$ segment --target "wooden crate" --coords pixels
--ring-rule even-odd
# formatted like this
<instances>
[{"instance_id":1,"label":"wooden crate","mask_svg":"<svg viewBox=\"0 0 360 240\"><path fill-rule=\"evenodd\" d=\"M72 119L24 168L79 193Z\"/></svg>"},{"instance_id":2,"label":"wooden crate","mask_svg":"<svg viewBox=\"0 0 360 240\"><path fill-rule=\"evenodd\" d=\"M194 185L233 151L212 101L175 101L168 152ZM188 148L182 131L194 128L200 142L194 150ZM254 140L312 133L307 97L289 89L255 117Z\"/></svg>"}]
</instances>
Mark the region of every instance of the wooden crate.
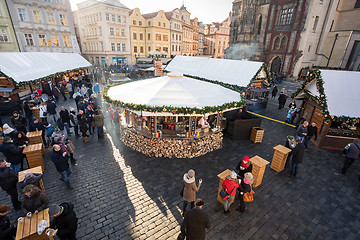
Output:
<instances>
[{"instance_id":1,"label":"wooden crate","mask_svg":"<svg viewBox=\"0 0 360 240\"><path fill-rule=\"evenodd\" d=\"M34 240L44 240L53 239L53 237L49 237L45 232L45 231L40 235L38 235L37 231L37 227L42 220L44 220L48 222L47 227L51 226L50 225L50 220L48 212L48 208L36 214L33 214L30 218L26 217L24 217L22 222L18 221L17 229L16 234L16 240L20 240L24 239L29 240L29 239Z\"/></svg>"},{"instance_id":2,"label":"wooden crate","mask_svg":"<svg viewBox=\"0 0 360 240\"><path fill-rule=\"evenodd\" d=\"M291 151L292 150L281 145L278 145L273 148L274 149L274 153L270 168L278 172L280 172L285 168L285 164L288 157L288 155Z\"/></svg>"},{"instance_id":3,"label":"wooden crate","mask_svg":"<svg viewBox=\"0 0 360 240\"><path fill-rule=\"evenodd\" d=\"M44 165L42 151L42 144L40 143L36 144L35 144L27 146L24 148L23 153L24 154L26 155L28 162L30 168L32 168L40 166L42 167L42 171L44 171Z\"/></svg>"},{"instance_id":4,"label":"wooden crate","mask_svg":"<svg viewBox=\"0 0 360 240\"><path fill-rule=\"evenodd\" d=\"M42 137L42 130L38 131L32 132L27 132L26 136L28 137L31 144L36 144L41 143L42 145L42 149L41 149L43 156L45 153L45 147Z\"/></svg>"},{"instance_id":5,"label":"wooden crate","mask_svg":"<svg viewBox=\"0 0 360 240\"><path fill-rule=\"evenodd\" d=\"M40 108L38 107L32 107L31 109L34 117L40 120Z\"/></svg>"},{"instance_id":6,"label":"wooden crate","mask_svg":"<svg viewBox=\"0 0 360 240\"><path fill-rule=\"evenodd\" d=\"M217 197L218 202L219 202L224 205L224 201L221 197L220 195L220 191L223 189L222 185L225 179L229 176L230 176L230 175L232 171L228 169L217 175L219 178L219 185ZM233 203L235 199L236 198L234 198L231 203Z\"/></svg>"},{"instance_id":7,"label":"wooden crate","mask_svg":"<svg viewBox=\"0 0 360 240\"><path fill-rule=\"evenodd\" d=\"M252 174L254 178L253 185L254 188L260 185L262 181L266 166L267 165L270 163L257 155L251 158L250 159L251 164L253 165Z\"/></svg>"},{"instance_id":8,"label":"wooden crate","mask_svg":"<svg viewBox=\"0 0 360 240\"><path fill-rule=\"evenodd\" d=\"M263 129L259 127L252 127L250 138L250 140L254 142L255 143L261 143L263 138L264 133L264 129Z\"/></svg>"}]
</instances>

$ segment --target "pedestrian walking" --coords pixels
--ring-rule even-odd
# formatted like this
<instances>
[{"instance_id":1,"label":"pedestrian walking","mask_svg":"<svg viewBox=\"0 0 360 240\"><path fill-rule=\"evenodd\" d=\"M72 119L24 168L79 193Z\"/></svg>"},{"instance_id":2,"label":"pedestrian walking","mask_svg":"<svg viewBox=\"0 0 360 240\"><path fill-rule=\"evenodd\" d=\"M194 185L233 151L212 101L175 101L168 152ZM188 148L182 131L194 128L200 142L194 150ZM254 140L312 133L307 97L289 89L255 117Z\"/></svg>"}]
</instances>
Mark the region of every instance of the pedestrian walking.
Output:
<instances>
[{"instance_id":1,"label":"pedestrian walking","mask_svg":"<svg viewBox=\"0 0 360 240\"><path fill-rule=\"evenodd\" d=\"M78 111L80 111L81 110L85 112L87 106L83 98L81 98L78 104Z\"/></svg>"},{"instance_id":2,"label":"pedestrian walking","mask_svg":"<svg viewBox=\"0 0 360 240\"><path fill-rule=\"evenodd\" d=\"M26 173L23 182L21 184L20 188L22 189L26 186L31 184L37 186L39 188L41 188L40 183L41 178L42 180L43 174L33 173Z\"/></svg>"},{"instance_id":3,"label":"pedestrian walking","mask_svg":"<svg viewBox=\"0 0 360 240\"><path fill-rule=\"evenodd\" d=\"M115 129L116 137L120 137L120 125L121 117L120 110L118 107L113 114L113 122Z\"/></svg>"},{"instance_id":4,"label":"pedestrian walking","mask_svg":"<svg viewBox=\"0 0 360 240\"><path fill-rule=\"evenodd\" d=\"M72 132L70 130L70 126L69 128L70 123L70 119L69 112L63 105L61 108L61 112L60 110L59 115L63 123L67 133L67 135L71 136Z\"/></svg>"},{"instance_id":5,"label":"pedestrian walking","mask_svg":"<svg viewBox=\"0 0 360 240\"><path fill-rule=\"evenodd\" d=\"M277 94L278 90L277 86L274 86L273 90L272 91L272 95L271 99L273 99L274 97L274 100Z\"/></svg>"},{"instance_id":6,"label":"pedestrian walking","mask_svg":"<svg viewBox=\"0 0 360 240\"><path fill-rule=\"evenodd\" d=\"M45 123L46 121L47 123L47 104L46 102L42 102L39 107L39 116L41 119L41 121Z\"/></svg>"},{"instance_id":7,"label":"pedestrian walking","mask_svg":"<svg viewBox=\"0 0 360 240\"><path fill-rule=\"evenodd\" d=\"M317 132L318 130L315 122L312 122L307 128L307 134L304 138L304 143L306 150L308 147L308 143L314 135L314 140L317 140Z\"/></svg>"},{"instance_id":8,"label":"pedestrian walking","mask_svg":"<svg viewBox=\"0 0 360 240\"><path fill-rule=\"evenodd\" d=\"M295 100L291 100L293 101L289 104L289 109L294 108L295 109L297 105L296 104Z\"/></svg>"},{"instance_id":9,"label":"pedestrian walking","mask_svg":"<svg viewBox=\"0 0 360 240\"><path fill-rule=\"evenodd\" d=\"M11 163L11 164L10 168L14 170L17 175L20 171L21 167L21 163L23 160L24 156L22 153L24 147L25 149L26 145L19 146L15 146L10 137L5 137L4 140L3 144L0 145L0 152L2 152L6 158L7 162Z\"/></svg>"},{"instance_id":10,"label":"pedestrian walking","mask_svg":"<svg viewBox=\"0 0 360 240\"><path fill-rule=\"evenodd\" d=\"M307 136L308 128L309 123L307 121L303 121L305 122L299 126L296 132L296 139L300 139L302 143L304 140L305 136Z\"/></svg>"},{"instance_id":11,"label":"pedestrian walking","mask_svg":"<svg viewBox=\"0 0 360 240\"><path fill-rule=\"evenodd\" d=\"M77 110L78 112L79 110L79 106L78 105L80 101L82 98L81 94L79 92L75 92L73 95L73 99L74 98Z\"/></svg>"},{"instance_id":12,"label":"pedestrian walking","mask_svg":"<svg viewBox=\"0 0 360 240\"><path fill-rule=\"evenodd\" d=\"M49 115L54 119L52 119L54 123L57 122L56 110L56 106L57 107L55 102L52 97L49 97L49 100L47 102L47 111L48 115Z\"/></svg>"},{"instance_id":13,"label":"pedestrian walking","mask_svg":"<svg viewBox=\"0 0 360 240\"><path fill-rule=\"evenodd\" d=\"M249 160L249 156L245 156L238 164L236 168L237 171L238 169L238 177L239 179L243 178L245 173L248 172L252 172L252 169L253 167Z\"/></svg>"},{"instance_id":14,"label":"pedestrian walking","mask_svg":"<svg viewBox=\"0 0 360 240\"><path fill-rule=\"evenodd\" d=\"M80 90L83 97L85 97L86 93L87 95L88 89L83 83Z\"/></svg>"},{"instance_id":15,"label":"pedestrian walking","mask_svg":"<svg viewBox=\"0 0 360 240\"><path fill-rule=\"evenodd\" d=\"M26 119L28 123L29 128L32 123L34 121L32 120L33 116L33 113L31 109L30 110L29 102L25 101L24 102L23 107Z\"/></svg>"},{"instance_id":16,"label":"pedestrian walking","mask_svg":"<svg viewBox=\"0 0 360 240\"><path fill-rule=\"evenodd\" d=\"M92 106L90 105L88 105L86 109L86 112L85 112L88 125L89 133L92 134L94 133L95 129L94 116L95 112Z\"/></svg>"},{"instance_id":17,"label":"pedestrian walking","mask_svg":"<svg viewBox=\"0 0 360 240\"><path fill-rule=\"evenodd\" d=\"M94 115L94 119L95 125L97 129L97 134L99 139L103 138L103 133L104 117L101 109L98 110L96 110Z\"/></svg>"},{"instance_id":18,"label":"pedestrian walking","mask_svg":"<svg viewBox=\"0 0 360 240\"><path fill-rule=\"evenodd\" d=\"M60 180L64 181L66 184L68 189L73 189L69 179L68 178L70 174L71 176L72 170L70 166L69 167L67 153L63 151L59 145L58 144L54 144L53 149L53 151L51 155L51 159L55 166L57 170L60 174L61 175Z\"/></svg>"},{"instance_id":19,"label":"pedestrian walking","mask_svg":"<svg viewBox=\"0 0 360 240\"><path fill-rule=\"evenodd\" d=\"M7 205L0 205L0 239L3 240L13 240L15 239L16 231L16 225L12 225L10 224L10 220L8 216L6 216L8 213L10 209L11 208Z\"/></svg>"},{"instance_id":20,"label":"pedestrian walking","mask_svg":"<svg viewBox=\"0 0 360 240\"><path fill-rule=\"evenodd\" d=\"M94 87L93 88L94 92L98 97L100 94L100 90L99 83L96 83Z\"/></svg>"},{"instance_id":21,"label":"pedestrian walking","mask_svg":"<svg viewBox=\"0 0 360 240\"><path fill-rule=\"evenodd\" d=\"M52 88L52 94L55 98L56 102L58 102L59 101L60 91L56 85L53 85Z\"/></svg>"},{"instance_id":22,"label":"pedestrian walking","mask_svg":"<svg viewBox=\"0 0 360 240\"><path fill-rule=\"evenodd\" d=\"M191 168L188 172L183 175L183 200L183 216L185 216L187 208L187 205L190 204L190 208L192 209L194 207L196 198L196 194L199 190L201 186L202 182L202 179L199 179L199 183L197 187L195 181L195 171L192 169Z\"/></svg>"},{"instance_id":23,"label":"pedestrian walking","mask_svg":"<svg viewBox=\"0 0 360 240\"><path fill-rule=\"evenodd\" d=\"M70 139L65 139L65 142L66 150L70 157L70 161L73 166L76 166L77 165L77 161L74 157L75 149L75 147Z\"/></svg>"},{"instance_id":24,"label":"pedestrian walking","mask_svg":"<svg viewBox=\"0 0 360 240\"><path fill-rule=\"evenodd\" d=\"M292 111L291 116L290 122L292 125L296 117L300 111L300 108L295 108L293 112Z\"/></svg>"},{"instance_id":25,"label":"pedestrian walking","mask_svg":"<svg viewBox=\"0 0 360 240\"><path fill-rule=\"evenodd\" d=\"M282 109L284 106L286 102L286 98L287 98L285 94L285 89L282 89L282 90L278 98L279 105L278 109Z\"/></svg>"},{"instance_id":26,"label":"pedestrian walking","mask_svg":"<svg viewBox=\"0 0 360 240\"><path fill-rule=\"evenodd\" d=\"M88 141L88 139L86 139L90 136L88 134L87 136L88 126L87 121L85 115L84 115L82 110L80 110L78 116L77 115L79 123L80 131L82 134L82 136L83 142L87 143Z\"/></svg>"},{"instance_id":27,"label":"pedestrian walking","mask_svg":"<svg viewBox=\"0 0 360 240\"><path fill-rule=\"evenodd\" d=\"M245 208L244 194L249 192L253 189L251 189L251 185L253 184L253 177L252 173L249 172L245 173L243 180L242 178L238 190L239 191L238 196L240 201L240 205L236 210L241 213L241 214L245 212L246 206Z\"/></svg>"},{"instance_id":28,"label":"pedestrian walking","mask_svg":"<svg viewBox=\"0 0 360 240\"><path fill-rule=\"evenodd\" d=\"M42 211L47 208L49 204L49 200L45 193L42 192L37 186L30 184L26 186L25 186L23 190L24 198L23 196L22 209L23 213L25 216L30 218L32 215Z\"/></svg>"},{"instance_id":29,"label":"pedestrian walking","mask_svg":"<svg viewBox=\"0 0 360 240\"><path fill-rule=\"evenodd\" d=\"M65 131L64 133L65 127L64 123L63 123L61 118L58 118L57 122L56 122L58 130L59 129L61 133L61 135L65 135Z\"/></svg>"},{"instance_id":30,"label":"pedestrian walking","mask_svg":"<svg viewBox=\"0 0 360 240\"><path fill-rule=\"evenodd\" d=\"M20 114L16 111L13 112L13 117L11 118L11 122L15 128L18 132L24 132L26 135L27 131L27 121L25 117L18 115Z\"/></svg>"},{"instance_id":31,"label":"pedestrian walking","mask_svg":"<svg viewBox=\"0 0 360 240\"><path fill-rule=\"evenodd\" d=\"M292 113L296 110L293 108L294 107L290 108L287 114L287 116L286 123L290 123L292 115Z\"/></svg>"},{"instance_id":32,"label":"pedestrian walking","mask_svg":"<svg viewBox=\"0 0 360 240\"><path fill-rule=\"evenodd\" d=\"M21 203L18 199L17 185L18 179L17 175L14 170L10 168L11 163L7 163L4 159L0 159L0 187L6 192L10 195L12 204L14 208L14 209L19 210L21 209Z\"/></svg>"},{"instance_id":33,"label":"pedestrian walking","mask_svg":"<svg viewBox=\"0 0 360 240\"><path fill-rule=\"evenodd\" d=\"M232 171L230 175L224 181L222 185L223 188L228 196L224 199L224 213L226 214L230 213L230 211L229 209L232 201L235 197L236 193L236 190L239 186L236 172L234 171Z\"/></svg>"},{"instance_id":34,"label":"pedestrian walking","mask_svg":"<svg viewBox=\"0 0 360 240\"><path fill-rule=\"evenodd\" d=\"M181 230L180 239L185 239L185 235L187 240L203 240L205 239L206 229L210 229L211 225L209 217L207 213L202 209L205 202L201 199L197 199L195 205L196 207L190 210L185 216L183 221L181 225Z\"/></svg>"},{"instance_id":35,"label":"pedestrian walking","mask_svg":"<svg viewBox=\"0 0 360 240\"><path fill-rule=\"evenodd\" d=\"M74 93L72 83L71 85L70 80L66 85L66 91L68 92L70 100L71 98L72 100L73 96Z\"/></svg>"},{"instance_id":36,"label":"pedestrian walking","mask_svg":"<svg viewBox=\"0 0 360 240\"><path fill-rule=\"evenodd\" d=\"M295 138L294 136L287 136L286 143L285 142L285 147L286 147L292 150L294 148L295 148L296 145ZM292 153L290 152L288 155L287 159L285 163L285 168L287 168L289 163L289 159L290 159Z\"/></svg>"},{"instance_id":37,"label":"pedestrian walking","mask_svg":"<svg viewBox=\"0 0 360 240\"><path fill-rule=\"evenodd\" d=\"M359 138L355 138L353 142L354 143L350 143L345 146L343 151L344 161L343 167L341 171L342 174L345 175L347 171L348 168L352 165L355 160L359 158L360 150L360 140ZM360 177L359 180L360 182Z\"/></svg>"},{"instance_id":38,"label":"pedestrian walking","mask_svg":"<svg viewBox=\"0 0 360 240\"><path fill-rule=\"evenodd\" d=\"M49 229L45 231L51 236L58 236L60 240L76 240L76 233L77 229L78 219L74 210L74 205L71 203L66 203L66 202L59 205L55 204L51 204L49 207L49 215L52 219L51 220Z\"/></svg>"},{"instance_id":39,"label":"pedestrian walking","mask_svg":"<svg viewBox=\"0 0 360 240\"><path fill-rule=\"evenodd\" d=\"M305 146L304 145L301 141L301 139L295 139L296 145L294 149L293 148L291 153L292 155L292 161L291 170L289 174L287 174L287 176L292 177L296 177L297 175L298 165L302 163L304 155L305 150Z\"/></svg>"},{"instance_id":40,"label":"pedestrian walking","mask_svg":"<svg viewBox=\"0 0 360 240\"><path fill-rule=\"evenodd\" d=\"M75 136L78 137L80 136L79 131L79 127L78 120L76 114L76 112L74 108L70 108L70 114L69 112L70 122L69 121L70 127L73 127L74 129Z\"/></svg>"}]
</instances>

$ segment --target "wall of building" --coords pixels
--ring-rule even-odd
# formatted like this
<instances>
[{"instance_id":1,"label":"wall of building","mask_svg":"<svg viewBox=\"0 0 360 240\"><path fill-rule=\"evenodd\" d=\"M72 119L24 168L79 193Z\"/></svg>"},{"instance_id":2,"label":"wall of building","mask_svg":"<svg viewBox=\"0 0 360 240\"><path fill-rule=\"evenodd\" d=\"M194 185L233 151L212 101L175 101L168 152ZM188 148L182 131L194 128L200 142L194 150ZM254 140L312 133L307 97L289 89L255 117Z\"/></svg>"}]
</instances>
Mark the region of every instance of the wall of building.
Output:
<instances>
[{"instance_id":1,"label":"wall of building","mask_svg":"<svg viewBox=\"0 0 360 240\"><path fill-rule=\"evenodd\" d=\"M20 50L19 49L16 37L8 9L7 5L5 1L0 1L0 52L17 52Z\"/></svg>"},{"instance_id":2,"label":"wall of building","mask_svg":"<svg viewBox=\"0 0 360 240\"><path fill-rule=\"evenodd\" d=\"M130 35L132 62L134 63L136 62L136 58L141 57L147 57L148 55L147 42L146 25L147 21L146 20L141 14L139 9L135 8L132 12L129 18L130 26Z\"/></svg>"},{"instance_id":3,"label":"wall of building","mask_svg":"<svg viewBox=\"0 0 360 240\"><path fill-rule=\"evenodd\" d=\"M171 49L170 53L172 56L177 55L182 55L182 40L183 34L181 16L182 14L178 8L177 8L172 11L172 15L170 21L171 42Z\"/></svg>"}]
</instances>

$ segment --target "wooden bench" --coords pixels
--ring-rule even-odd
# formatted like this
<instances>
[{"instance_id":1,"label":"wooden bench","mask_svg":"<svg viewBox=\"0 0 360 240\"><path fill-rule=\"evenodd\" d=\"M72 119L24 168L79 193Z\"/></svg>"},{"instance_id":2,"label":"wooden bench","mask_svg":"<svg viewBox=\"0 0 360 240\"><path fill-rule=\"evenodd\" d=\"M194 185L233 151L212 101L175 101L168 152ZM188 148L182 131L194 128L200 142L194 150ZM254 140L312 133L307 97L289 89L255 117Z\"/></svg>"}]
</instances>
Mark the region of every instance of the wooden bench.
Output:
<instances>
[{"instance_id":1,"label":"wooden bench","mask_svg":"<svg viewBox=\"0 0 360 240\"><path fill-rule=\"evenodd\" d=\"M18 178L18 182L23 182L25 178L25 175L28 173L30 173L43 174L42 168L39 165L38 167L32 168L19 172ZM39 184L40 182L40 186L43 192L46 193L45 190L42 179L40 179Z\"/></svg>"},{"instance_id":2,"label":"wooden bench","mask_svg":"<svg viewBox=\"0 0 360 240\"><path fill-rule=\"evenodd\" d=\"M47 240L52 239L54 238L49 236L45 233L45 229L42 234L38 236L37 229L37 228L39 224L42 220L44 220L48 222L47 227L51 226L50 225L48 210L48 208L36 214L33 214L30 218L26 217L24 217L22 222L18 221L16 236L15 240L24 240L22 239L31 240Z\"/></svg>"}]
</instances>

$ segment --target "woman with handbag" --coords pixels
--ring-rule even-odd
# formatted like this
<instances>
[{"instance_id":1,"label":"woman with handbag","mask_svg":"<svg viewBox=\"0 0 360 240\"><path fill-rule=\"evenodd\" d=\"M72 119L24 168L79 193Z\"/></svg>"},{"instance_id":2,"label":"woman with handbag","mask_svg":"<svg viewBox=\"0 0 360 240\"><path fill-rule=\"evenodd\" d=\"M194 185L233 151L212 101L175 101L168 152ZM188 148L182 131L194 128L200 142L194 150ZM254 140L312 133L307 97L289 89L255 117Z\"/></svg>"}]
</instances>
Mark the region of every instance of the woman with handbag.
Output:
<instances>
[{"instance_id":1,"label":"woman with handbag","mask_svg":"<svg viewBox=\"0 0 360 240\"><path fill-rule=\"evenodd\" d=\"M183 198L184 202L183 207L183 216L185 216L185 215L188 203L189 204L191 205L191 209L194 208L195 204L196 196L196 192L198 192L202 183L202 179L199 179L199 183L198 186L196 186L195 181L195 171L191 169L186 173L184 174L183 179Z\"/></svg>"},{"instance_id":2,"label":"woman with handbag","mask_svg":"<svg viewBox=\"0 0 360 240\"><path fill-rule=\"evenodd\" d=\"M251 185L253 184L253 176L250 172L246 172L248 173L245 173L243 180L242 180L238 189L239 192L238 197L239 195L240 204L239 208L235 209L241 213L243 213L245 210L245 202L244 195L246 195L246 197L250 197L247 195L251 194L251 198L253 193ZM247 201L249 201L248 199Z\"/></svg>"},{"instance_id":3,"label":"woman with handbag","mask_svg":"<svg viewBox=\"0 0 360 240\"><path fill-rule=\"evenodd\" d=\"M229 209L230 206L232 201L235 197L236 193L236 190L239 186L236 172L234 171L232 171L229 177L227 177L224 181L222 185L226 195L227 195L224 199L223 197L224 203L224 213L227 214L230 212Z\"/></svg>"}]
</instances>

